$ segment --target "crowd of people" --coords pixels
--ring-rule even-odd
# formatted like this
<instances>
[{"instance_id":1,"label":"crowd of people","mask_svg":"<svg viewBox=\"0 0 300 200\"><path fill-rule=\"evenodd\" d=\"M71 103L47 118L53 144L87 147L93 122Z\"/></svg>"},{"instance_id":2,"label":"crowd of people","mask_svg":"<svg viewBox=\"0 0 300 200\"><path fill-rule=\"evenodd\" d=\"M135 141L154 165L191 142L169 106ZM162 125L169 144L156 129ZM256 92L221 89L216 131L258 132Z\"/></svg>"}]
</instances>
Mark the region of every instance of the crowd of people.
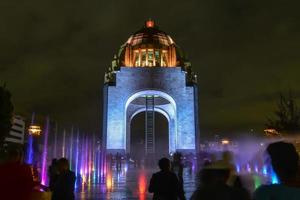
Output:
<instances>
[{"instance_id":1,"label":"crowd of people","mask_svg":"<svg viewBox=\"0 0 300 200\"><path fill-rule=\"evenodd\" d=\"M224 152L221 160L216 160L205 162L199 173L198 179L199 179L197 188L191 196L191 200L289 200L296 200L300 199L300 185L299 162L299 156L295 148L292 144L283 142L276 142L269 145L266 150L267 160L269 160L275 173L277 174L280 184L275 184L263 185L258 188L251 194L244 185L240 176L236 173L229 154ZM0 164L0 191L1 199L18 200L26 200L33 199L34 192L45 191L50 190L52 200L75 200L74 193L75 182L76 178L75 173L70 170L69 163L65 157L58 160L54 159L48 170L49 180L49 187L42 186L36 177L35 179L35 171L28 165L22 163L23 153L18 149L12 149L7 152L7 158L6 162ZM150 180L148 191L153 194L153 200L185 200L183 173L184 166L182 162L180 153L174 153L172 161L167 158L161 158L158 163L160 171L153 174ZM42 199L40 196L34 199ZM51 199L49 197L44 199Z\"/></svg>"},{"instance_id":2,"label":"crowd of people","mask_svg":"<svg viewBox=\"0 0 300 200\"><path fill-rule=\"evenodd\" d=\"M206 162L199 173L199 183L196 190L192 195L191 200L265 200L300 200L300 187L299 164L299 156L295 148L292 144L283 142L276 142L269 145L266 151L267 158L270 160L272 167L278 177L280 184L273 184L263 185L256 189L252 195L243 185L243 182L239 176L235 172L234 167L230 161L230 157L229 154L225 152L222 159L211 162ZM180 200L185 199L184 195L182 173L182 166L180 163L179 155L177 158L175 156L172 167L169 158L162 158L158 163L160 171L152 175L148 189L150 193L154 193L153 200Z\"/></svg>"},{"instance_id":3,"label":"crowd of people","mask_svg":"<svg viewBox=\"0 0 300 200\"><path fill-rule=\"evenodd\" d=\"M69 163L66 158L62 158L58 160L53 159L52 163L48 170L49 180L49 187L42 185L39 179L37 174L36 169L29 165L23 163L23 153L22 149L18 148L12 148L7 150L7 157L4 163L0 163L0 175L1 179L0 184L0 199L7 200L41 200L45 199L60 200L75 200L74 191L76 177L74 172L70 171L69 167Z\"/></svg>"}]
</instances>

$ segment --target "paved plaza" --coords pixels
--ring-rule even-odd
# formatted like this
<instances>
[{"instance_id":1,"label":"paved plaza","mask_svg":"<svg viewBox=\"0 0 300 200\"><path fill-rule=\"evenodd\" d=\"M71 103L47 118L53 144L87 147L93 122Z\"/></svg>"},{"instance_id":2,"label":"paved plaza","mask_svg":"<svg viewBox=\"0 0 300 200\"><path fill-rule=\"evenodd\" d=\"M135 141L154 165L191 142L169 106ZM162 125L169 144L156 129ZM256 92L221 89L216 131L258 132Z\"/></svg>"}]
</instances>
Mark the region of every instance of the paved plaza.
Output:
<instances>
[{"instance_id":1,"label":"paved plaza","mask_svg":"<svg viewBox=\"0 0 300 200\"><path fill-rule=\"evenodd\" d=\"M106 179L106 183L100 184L90 184L83 188L78 188L76 194L76 199L89 199L98 200L102 199L113 200L141 200L152 199L152 194L148 193L148 186L152 173L156 172L159 169L130 169L127 171L123 169L121 172L113 171L112 174L108 173ZM196 187L195 178L195 173L191 172L190 174L189 170L185 169L184 172L184 184L185 194L188 199L191 196Z\"/></svg>"}]
</instances>

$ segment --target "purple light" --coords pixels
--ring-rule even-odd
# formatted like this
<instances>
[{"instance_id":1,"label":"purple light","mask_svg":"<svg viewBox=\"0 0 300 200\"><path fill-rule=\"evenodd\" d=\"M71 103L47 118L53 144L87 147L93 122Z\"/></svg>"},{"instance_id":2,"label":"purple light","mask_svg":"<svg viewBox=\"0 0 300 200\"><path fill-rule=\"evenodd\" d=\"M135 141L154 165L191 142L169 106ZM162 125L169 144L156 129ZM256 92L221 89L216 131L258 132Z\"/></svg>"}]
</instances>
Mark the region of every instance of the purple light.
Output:
<instances>
[{"instance_id":1,"label":"purple light","mask_svg":"<svg viewBox=\"0 0 300 200\"><path fill-rule=\"evenodd\" d=\"M46 125L44 135L44 141L43 150L42 159L42 163L41 180L42 178L41 183L42 185L46 185L47 179L47 169L46 171L47 165L47 151L48 141L49 125L50 121L49 123L49 117L47 117L46 121Z\"/></svg>"},{"instance_id":2,"label":"purple light","mask_svg":"<svg viewBox=\"0 0 300 200\"><path fill-rule=\"evenodd\" d=\"M250 173L251 173L251 168L249 162L247 165L247 172Z\"/></svg>"},{"instance_id":3,"label":"purple light","mask_svg":"<svg viewBox=\"0 0 300 200\"><path fill-rule=\"evenodd\" d=\"M258 167L259 166L255 165L255 172L258 173L259 169L258 171Z\"/></svg>"},{"instance_id":4,"label":"purple light","mask_svg":"<svg viewBox=\"0 0 300 200\"><path fill-rule=\"evenodd\" d=\"M29 135L28 138L27 152L26 159L26 163L31 165L32 163L33 165L33 152L34 154L33 149L33 136L31 135ZM32 113L31 125L35 124L34 123L35 115L35 113Z\"/></svg>"},{"instance_id":5,"label":"purple light","mask_svg":"<svg viewBox=\"0 0 300 200\"><path fill-rule=\"evenodd\" d=\"M78 171L78 164L79 150L79 131L77 132L76 145L76 156L75 167L75 171L77 177Z\"/></svg>"},{"instance_id":6,"label":"purple light","mask_svg":"<svg viewBox=\"0 0 300 200\"><path fill-rule=\"evenodd\" d=\"M58 126L56 122L55 124L54 139L54 143L53 154L53 158L56 158L57 156L57 138Z\"/></svg>"},{"instance_id":7,"label":"purple light","mask_svg":"<svg viewBox=\"0 0 300 200\"><path fill-rule=\"evenodd\" d=\"M78 129L77 133L72 130L69 136L64 129L63 134L57 134L51 139L49 135L50 127L50 120L51 119L47 118L44 128L43 141L43 149L41 157L41 172L40 170L41 183L44 185L48 184L47 181L47 169L48 165L47 160L53 159L55 155L59 156L63 156L69 160L70 164L70 168L75 172L76 176L80 175L82 179L78 178L78 182L75 183L76 188L80 187L80 180L82 180L82 186L87 185L94 183L101 182L103 178L105 167L103 152L99 147L96 137L91 138L87 136L89 135L82 136ZM55 148L56 144L61 145L60 149L57 145ZM52 149L49 148L48 145L51 145ZM57 148L57 155L56 150L52 150ZM56 134L56 132L53 133Z\"/></svg>"}]
</instances>

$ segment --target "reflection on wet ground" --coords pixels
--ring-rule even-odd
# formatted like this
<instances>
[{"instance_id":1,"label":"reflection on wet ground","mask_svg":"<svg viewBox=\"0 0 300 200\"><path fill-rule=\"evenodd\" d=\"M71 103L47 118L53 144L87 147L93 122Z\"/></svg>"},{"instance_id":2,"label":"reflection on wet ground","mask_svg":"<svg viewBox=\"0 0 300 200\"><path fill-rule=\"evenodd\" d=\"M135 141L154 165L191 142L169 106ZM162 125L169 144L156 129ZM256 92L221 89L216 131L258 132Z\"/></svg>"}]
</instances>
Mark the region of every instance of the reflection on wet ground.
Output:
<instances>
[{"instance_id":1,"label":"reflection on wet ground","mask_svg":"<svg viewBox=\"0 0 300 200\"><path fill-rule=\"evenodd\" d=\"M153 173L157 171L157 169L129 169L127 170L107 172L107 174L105 183L99 184L101 183L95 184L91 183L84 187L78 187L76 194L76 199L91 199L96 200L100 199L115 200L135 200L133 199L141 200L152 199L152 194L147 192L150 179ZM195 180L195 173L191 172L188 170L184 170L184 188L186 193L186 197L189 199L195 189L196 185Z\"/></svg>"}]
</instances>

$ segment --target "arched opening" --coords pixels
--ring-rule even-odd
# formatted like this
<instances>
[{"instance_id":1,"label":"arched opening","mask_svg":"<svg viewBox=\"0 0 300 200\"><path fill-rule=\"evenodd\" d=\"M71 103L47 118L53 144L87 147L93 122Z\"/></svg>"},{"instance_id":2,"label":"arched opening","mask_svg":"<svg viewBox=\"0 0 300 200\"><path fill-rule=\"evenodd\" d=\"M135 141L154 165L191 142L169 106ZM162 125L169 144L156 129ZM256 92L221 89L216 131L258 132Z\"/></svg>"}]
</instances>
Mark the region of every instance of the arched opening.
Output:
<instances>
[{"instance_id":1,"label":"arched opening","mask_svg":"<svg viewBox=\"0 0 300 200\"><path fill-rule=\"evenodd\" d=\"M177 129L176 122L177 119L176 114L176 105L175 101L171 96L164 92L156 90L145 90L132 94L128 99L125 106L125 113L124 117L125 121L124 127L125 131L126 139L125 143L126 147L126 153L132 154L131 143L132 145L131 139L134 137L131 137L131 129L132 121L134 117L141 112L145 113L142 116L146 117L145 111L148 110L148 114L152 110L156 113L162 114L166 118L168 127L168 142L164 143L167 145L166 149L169 149L168 153L174 152L176 148ZM146 136L145 130L146 124L144 119L144 121L139 123L143 128L143 132ZM147 98L151 100L152 104L147 103ZM148 141L147 146L151 140L150 140L146 140ZM148 152L149 150L148 145L147 150ZM158 128L158 125L154 126ZM154 144L150 144L151 146Z\"/></svg>"},{"instance_id":2,"label":"arched opening","mask_svg":"<svg viewBox=\"0 0 300 200\"><path fill-rule=\"evenodd\" d=\"M130 126L130 143L131 155L133 159L142 160L145 156L145 113L144 111L137 114L132 118ZM155 125L154 129L155 135L155 157L160 158L164 156L167 156L169 152L169 123L167 118L162 114L158 112L155 112Z\"/></svg>"}]
</instances>

